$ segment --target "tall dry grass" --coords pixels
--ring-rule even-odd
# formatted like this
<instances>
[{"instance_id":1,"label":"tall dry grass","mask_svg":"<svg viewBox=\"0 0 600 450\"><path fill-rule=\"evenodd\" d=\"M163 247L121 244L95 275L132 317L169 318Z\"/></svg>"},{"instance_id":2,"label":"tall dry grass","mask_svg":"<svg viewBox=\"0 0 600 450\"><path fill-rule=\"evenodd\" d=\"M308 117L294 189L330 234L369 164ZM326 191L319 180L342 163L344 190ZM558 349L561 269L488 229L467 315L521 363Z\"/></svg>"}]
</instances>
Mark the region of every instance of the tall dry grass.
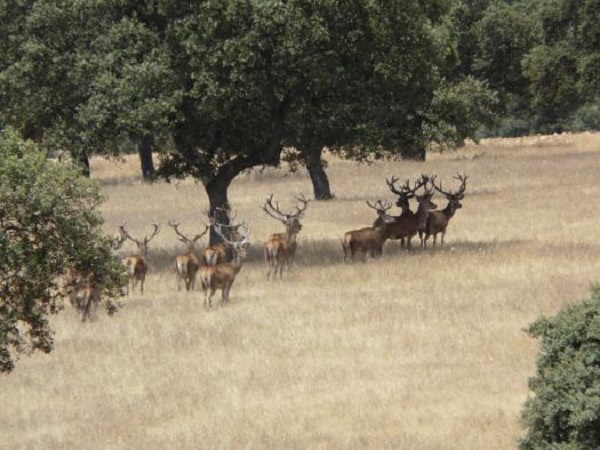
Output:
<instances>
[{"instance_id":1,"label":"tall dry grass","mask_svg":"<svg viewBox=\"0 0 600 450\"><path fill-rule=\"evenodd\" d=\"M108 199L103 208L107 232L116 233L115 223L126 219L132 235L149 233L151 220L163 222L163 230L150 245L150 268L145 294L127 298L121 311L112 319L100 313L95 321L82 325L69 308L51 321L56 333L56 351L19 360L16 371L0 381L0 448L74 448L307 448L514 449L521 434L519 414L528 394L527 381L535 372L537 345L523 330L539 315L552 315L568 303L588 297L590 284L600 279L599 209L600 135L586 134L522 140L491 140L454 152L432 155L426 163L392 162L361 166L331 158L328 171L337 199L309 205L299 241L297 264L283 281L266 282L260 243L272 232L280 230L280 225L265 215L258 204L274 192L282 205L292 205L294 195L311 192L310 182L304 174L287 175L282 169L239 176L229 193L238 215L250 224L254 247L232 290L232 304L207 310L202 307L202 292L177 292L171 259L181 248L166 221L176 217L184 231L195 234L201 227L207 202L202 186L192 183L140 185L136 160L120 164L95 159L92 169ZM445 248L403 254L396 243L387 244L383 259L343 266L340 239L344 231L370 224L375 216L364 200L393 199L383 179L391 174L413 179L422 173L437 174L448 188L456 171L469 173L466 200L449 226Z\"/></svg>"}]
</instances>

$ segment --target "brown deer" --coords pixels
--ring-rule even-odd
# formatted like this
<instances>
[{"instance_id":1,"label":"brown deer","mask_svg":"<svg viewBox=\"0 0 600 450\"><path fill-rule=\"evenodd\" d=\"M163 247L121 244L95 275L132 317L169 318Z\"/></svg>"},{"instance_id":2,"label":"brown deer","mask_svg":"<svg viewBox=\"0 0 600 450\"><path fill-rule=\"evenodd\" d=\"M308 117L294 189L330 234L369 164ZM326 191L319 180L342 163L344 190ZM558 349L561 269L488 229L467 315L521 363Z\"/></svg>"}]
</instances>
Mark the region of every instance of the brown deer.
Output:
<instances>
[{"instance_id":1,"label":"brown deer","mask_svg":"<svg viewBox=\"0 0 600 450\"><path fill-rule=\"evenodd\" d=\"M287 213L281 211L278 204L273 205L273 194L265 201L261 207L269 216L283 223L285 227L285 232L272 234L265 243L265 260L268 266L267 281L273 273L273 279L275 279L278 271L281 280L284 267L290 268L295 256L297 245L297 236L302 228L301 220L304 216L305 211L309 202L303 195L296 198L297 204L294 211Z\"/></svg>"},{"instance_id":2,"label":"brown deer","mask_svg":"<svg viewBox=\"0 0 600 450\"><path fill-rule=\"evenodd\" d=\"M235 222L235 215L229 206L223 207L215 208L215 213L212 217L208 212L205 212L210 224L215 230L220 229L219 233L228 238L217 244L208 247L202 252L201 265L214 265L226 262L232 259L232 248L230 242L238 240L240 236L238 229L243 225ZM228 225L218 221L216 216L218 212L227 218Z\"/></svg>"},{"instance_id":3,"label":"brown deer","mask_svg":"<svg viewBox=\"0 0 600 450\"><path fill-rule=\"evenodd\" d=\"M422 174L420 179L415 182L411 190L408 179L399 189L394 186L398 178L392 177L391 181L386 179L388 186L392 192L398 195L397 205L402 209L401 215L393 217L394 221L386 225L384 233L384 242L389 239L401 239L401 248L405 248L410 251L412 238L416 235L419 230L424 228L430 211L438 207L432 200L434 192L433 186L427 186L435 177L431 178ZM413 197L416 198L418 205L417 211L413 212L410 208L408 200ZM422 195L417 195L416 191L421 188L425 189ZM375 225L380 219L375 220Z\"/></svg>"},{"instance_id":4,"label":"brown deer","mask_svg":"<svg viewBox=\"0 0 600 450\"><path fill-rule=\"evenodd\" d=\"M432 180L432 184L437 191L446 196L448 203L446 207L442 210L431 211L427 219L425 227L419 231L422 241L422 247L426 247L427 240L433 235L433 245L435 248L436 242L437 234L441 233L441 245L444 245L444 239L449 222L455 214L456 210L462 208L460 200L464 199L464 194L466 187L466 181L468 177L464 175L457 174L454 178L462 184L455 193L443 191L441 183L438 187L435 183L435 180Z\"/></svg>"},{"instance_id":5,"label":"brown deer","mask_svg":"<svg viewBox=\"0 0 600 450\"><path fill-rule=\"evenodd\" d=\"M180 231L178 228L181 223L170 220L169 224L174 230L178 237L178 240L186 245L186 252L176 256L174 266L177 279L177 290L180 291L182 282L183 281L185 285L186 291L194 290L195 285L196 275L200 265L200 261L195 252L195 244L209 231L209 226L206 226L204 231L196 235L191 239Z\"/></svg>"},{"instance_id":6,"label":"brown deer","mask_svg":"<svg viewBox=\"0 0 600 450\"><path fill-rule=\"evenodd\" d=\"M82 322L91 319L92 310L97 308L100 301L100 290L96 283L96 276L93 270L79 270L71 267L67 272L64 278L64 285L66 294L73 308L81 317ZM114 250L120 249L126 239L123 235L113 241L112 246Z\"/></svg>"},{"instance_id":7,"label":"brown deer","mask_svg":"<svg viewBox=\"0 0 600 450\"><path fill-rule=\"evenodd\" d=\"M144 237L144 239L140 240L134 238L125 230L125 223L119 224L119 229L123 238L128 239L134 242L138 249L138 253L124 257L122 262L126 268L129 278L127 293L134 293L136 287L139 282L140 286L140 291L143 295L145 279L148 267L147 260L148 244L159 232L161 226L157 223L153 223L153 231L150 237Z\"/></svg>"},{"instance_id":8,"label":"brown deer","mask_svg":"<svg viewBox=\"0 0 600 450\"><path fill-rule=\"evenodd\" d=\"M214 265L205 265L200 267L200 277L202 288L206 293L204 304L205 307L212 307L212 298L217 290L222 290L222 303L223 305L229 302L229 295L236 276L241 269L244 260L246 256L246 251L249 245L249 230L245 224L241 224L240 228L245 230L245 233L240 233L238 240L232 241L226 238L219 226L214 229L231 247L233 254L233 258L231 262L225 262Z\"/></svg>"},{"instance_id":9,"label":"brown deer","mask_svg":"<svg viewBox=\"0 0 600 450\"><path fill-rule=\"evenodd\" d=\"M344 262L349 261L353 261L356 253L362 253L364 256L363 262L369 256L373 258L380 255L380 250L383 244L384 233L386 226L394 221L394 218L386 213L392 206L392 204L378 199L374 205L367 201L367 205L377 211L378 217L374 226L346 232L342 241L342 245L344 253Z\"/></svg>"},{"instance_id":10,"label":"brown deer","mask_svg":"<svg viewBox=\"0 0 600 450\"><path fill-rule=\"evenodd\" d=\"M97 308L100 298L100 294L95 282L95 277L93 272L79 272L75 270L71 270L67 274L65 278L66 293L73 308L80 315L82 323L90 319L92 310Z\"/></svg>"}]
</instances>

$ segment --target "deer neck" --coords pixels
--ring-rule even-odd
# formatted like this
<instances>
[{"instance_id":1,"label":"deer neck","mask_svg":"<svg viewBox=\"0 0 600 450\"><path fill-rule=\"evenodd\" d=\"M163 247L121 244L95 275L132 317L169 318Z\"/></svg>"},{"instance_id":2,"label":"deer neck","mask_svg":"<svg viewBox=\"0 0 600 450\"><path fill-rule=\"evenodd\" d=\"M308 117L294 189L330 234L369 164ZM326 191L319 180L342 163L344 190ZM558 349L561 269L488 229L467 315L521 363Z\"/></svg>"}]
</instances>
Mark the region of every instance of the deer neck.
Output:
<instances>
[{"instance_id":1,"label":"deer neck","mask_svg":"<svg viewBox=\"0 0 600 450\"><path fill-rule=\"evenodd\" d=\"M234 255L234 259L229 263L233 270L235 276L236 275L240 272L243 264L243 258L240 257L239 254L235 253Z\"/></svg>"},{"instance_id":2,"label":"deer neck","mask_svg":"<svg viewBox=\"0 0 600 450\"><path fill-rule=\"evenodd\" d=\"M416 214L417 221L419 228L423 227L426 223L429 215L430 209L426 204L422 203L420 203Z\"/></svg>"},{"instance_id":3,"label":"deer neck","mask_svg":"<svg viewBox=\"0 0 600 450\"><path fill-rule=\"evenodd\" d=\"M287 243L290 244L295 243L297 237L298 231L293 230L288 228L285 233Z\"/></svg>"},{"instance_id":4,"label":"deer neck","mask_svg":"<svg viewBox=\"0 0 600 450\"><path fill-rule=\"evenodd\" d=\"M457 209L457 206L455 202L451 200L442 211L447 218L450 219L454 216Z\"/></svg>"}]
</instances>

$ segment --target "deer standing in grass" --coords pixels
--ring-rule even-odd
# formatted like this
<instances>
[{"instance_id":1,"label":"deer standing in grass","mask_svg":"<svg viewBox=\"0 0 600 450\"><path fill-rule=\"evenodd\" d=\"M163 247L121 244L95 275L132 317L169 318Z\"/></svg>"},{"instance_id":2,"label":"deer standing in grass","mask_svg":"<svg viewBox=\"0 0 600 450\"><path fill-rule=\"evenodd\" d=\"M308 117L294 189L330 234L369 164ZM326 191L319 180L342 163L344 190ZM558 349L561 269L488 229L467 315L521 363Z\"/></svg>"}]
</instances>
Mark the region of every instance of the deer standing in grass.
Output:
<instances>
[{"instance_id":1,"label":"deer standing in grass","mask_svg":"<svg viewBox=\"0 0 600 450\"><path fill-rule=\"evenodd\" d=\"M235 222L236 217L230 207L216 208L215 215L211 216L208 212L205 212L210 224L215 230L219 229L218 234L227 238L219 243L205 248L202 254L201 261L201 265L214 265L226 262L231 260L233 250L230 242L239 240L240 234L239 229L243 224ZM216 216L219 211L223 216L227 218L227 224L218 221Z\"/></svg>"},{"instance_id":2,"label":"deer standing in grass","mask_svg":"<svg viewBox=\"0 0 600 450\"><path fill-rule=\"evenodd\" d=\"M72 307L80 316L83 323L91 318L92 310L96 310L100 300L100 289L97 285L97 280L96 275L93 269L80 270L71 267L67 272L64 278L64 285L66 294ZM122 234L121 237L114 240L112 246L114 250L119 250L126 239Z\"/></svg>"},{"instance_id":3,"label":"deer standing in grass","mask_svg":"<svg viewBox=\"0 0 600 450\"><path fill-rule=\"evenodd\" d=\"M301 220L304 216L305 211L309 202L304 196L296 197L297 203L294 211L289 213L285 213L280 210L278 203L273 204L273 194L265 201L261 207L269 216L283 223L285 227L285 232L272 234L265 243L265 260L268 266L267 279L268 281L272 273L275 280L278 271L281 280L284 267L290 268L295 256L297 245L297 236L302 228Z\"/></svg>"},{"instance_id":4,"label":"deer standing in grass","mask_svg":"<svg viewBox=\"0 0 600 450\"><path fill-rule=\"evenodd\" d=\"M444 239L449 222L455 214L456 210L462 208L460 200L464 199L464 194L466 187L466 181L468 177L464 175L457 174L454 178L460 182L460 186L456 192L447 192L442 189L442 185L437 186L434 179L432 182L435 189L446 197L448 201L447 206L442 210L431 211L428 216L425 227L419 231L422 242L422 247L426 247L427 240L433 235L433 247L436 245L437 234L441 233L441 241L440 245L444 245Z\"/></svg>"},{"instance_id":5,"label":"deer standing in grass","mask_svg":"<svg viewBox=\"0 0 600 450\"><path fill-rule=\"evenodd\" d=\"M433 192L434 187L428 187L428 183L432 180L426 175L421 175L421 178L415 182L411 190L408 179L398 190L395 185L398 179L394 177L390 180L386 179L389 189L399 197L396 204L402 211L399 216L392 216L393 222L386 224L384 232L382 246L385 241L389 239L401 239L401 248L405 248L410 251L412 238L417 234L418 230L424 227L426 222L429 211L433 210L438 207L432 200ZM413 212L410 208L409 201L412 197L416 198L418 205L417 212ZM419 188L424 188L423 195L417 195L416 193ZM374 226L380 223L382 217L378 217L374 223ZM382 254L382 248L377 251Z\"/></svg>"},{"instance_id":6,"label":"deer standing in grass","mask_svg":"<svg viewBox=\"0 0 600 450\"><path fill-rule=\"evenodd\" d=\"M93 272L79 272L72 270L67 273L65 279L66 291L71 305L76 312L80 315L82 323L91 318L92 309L97 308L100 298L100 294L95 282L95 277Z\"/></svg>"},{"instance_id":7,"label":"deer standing in grass","mask_svg":"<svg viewBox=\"0 0 600 450\"><path fill-rule=\"evenodd\" d=\"M218 223L214 229L230 246L233 253L233 259L229 262L225 262L214 265L203 265L200 269L200 277L202 288L206 294L204 302L204 307L212 307L212 298L217 290L222 290L222 303L223 305L229 302L229 295L236 276L241 269L244 260L246 256L246 251L250 243L249 238L249 230L245 224L240 224L240 229L244 229L244 233L240 232L237 240L231 241L225 237Z\"/></svg>"},{"instance_id":8,"label":"deer standing in grass","mask_svg":"<svg viewBox=\"0 0 600 450\"><path fill-rule=\"evenodd\" d=\"M381 254L381 249L383 244L385 228L395 220L392 216L387 215L387 211L392 207L391 203L378 200L374 205L367 201L367 205L377 211L378 217L374 226L346 232L342 241L342 245L344 253L344 262L349 261L353 261L356 253L360 253L364 255L363 262L369 256L373 258Z\"/></svg>"},{"instance_id":9,"label":"deer standing in grass","mask_svg":"<svg viewBox=\"0 0 600 450\"><path fill-rule=\"evenodd\" d=\"M147 260L148 244L159 232L161 226L157 223L153 223L153 231L151 235L140 240L134 238L129 234L125 228L125 223L119 224L119 229L123 238L128 239L134 242L138 249L138 253L124 257L122 261L128 273L129 279L127 294L131 293L133 294L138 283L140 284L140 291L143 295L145 279L148 267Z\"/></svg>"},{"instance_id":10,"label":"deer standing in grass","mask_svg":"<svg viewBox=\"0 0 600 450\"><path fill-rule=\"evenodd\" d=\"M170 220L169 224L174 230L178 237L178 240L186 245L186 252L176 256L174 265L177 279L177 290L181 291L182 280L185 285L186 292L187 291L193 290L195 286L196 275L200 267L200 261L195 252L195 244L209 231L209 226L206 226L204 231L196 235L191 239L180 231L178 228L181 223Z\"/></svg>"}]
</instances>

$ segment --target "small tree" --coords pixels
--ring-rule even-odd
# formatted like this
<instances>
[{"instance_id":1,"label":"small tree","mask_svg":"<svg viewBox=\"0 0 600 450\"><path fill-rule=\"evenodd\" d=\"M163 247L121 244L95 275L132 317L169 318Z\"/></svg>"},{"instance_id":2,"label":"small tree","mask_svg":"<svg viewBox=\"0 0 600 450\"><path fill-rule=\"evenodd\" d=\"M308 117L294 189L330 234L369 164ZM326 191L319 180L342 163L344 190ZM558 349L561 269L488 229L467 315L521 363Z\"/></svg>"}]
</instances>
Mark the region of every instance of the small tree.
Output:
<instances>
[{"instance_id":1,"label":"small tree","mask_svg":"<svg viewBox=\"0 0 600 450\"><path fill-rule=\"evenodd\" d=\"M109 314L116 312L117 306L112 300L118 296L124 283L122 266L113 253L113 240L101 232L102 219L96 208L102 201L97 184L80 176L77 169L51 160L31 142L23 141L12 129L0 132L0 273L0 373L14 370L14 360L20 353L41 350L47 353L53 348L52 332L48 322L48 315L60 312L66 292L60 281L69 270L94 274L95 285Z\"/></svg>"},{"instance_id":2,"label":"small tree","mask_svg":"<svg viewBox=\"0 0 600 450\"><path fill-rule=\"evenodd\" d=\"M535 337L540 339L541 349L537 363L537 375L530 380L530 387L534 395L526 402L522 417L527 433L519 445L523 449L585 449L600 448L600 285L592 288L592 298L583 303L567 307L554 318L541 318L531 325L529 332Z\"/></svg>"}]
</instances>

